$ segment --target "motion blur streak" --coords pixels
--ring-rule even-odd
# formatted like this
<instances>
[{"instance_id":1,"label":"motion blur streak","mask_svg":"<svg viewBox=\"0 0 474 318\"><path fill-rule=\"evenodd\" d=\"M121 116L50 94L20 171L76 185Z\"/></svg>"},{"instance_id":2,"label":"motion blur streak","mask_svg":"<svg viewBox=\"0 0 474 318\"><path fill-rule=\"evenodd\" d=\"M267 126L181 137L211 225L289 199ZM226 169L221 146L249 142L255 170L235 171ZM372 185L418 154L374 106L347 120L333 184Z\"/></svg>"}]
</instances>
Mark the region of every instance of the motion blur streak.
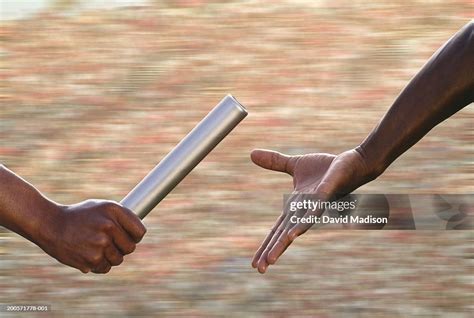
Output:
<instances>
[{"instance_id":1,"label":"motion blur streak","mask_svg":"<svg viewBox=\"0 0 474 318\"><path fill-rule=\"evenodd\" d=\"M209 1L203 0L147 1L93 5L101 1L8 1L0 3L1 21L0 78L0 161L59 202L70 203L92 197L120 200L207 112L208 108L230 91L248 108L251 115L176 188L145 221L149 231L135 253L107 276L83 275L54 261L33 245L3 229L0 233L0 303L38 303L51 305L50 317L87 315L116 316L175 315L201 317L225 315L246 316L300 315L327 317L468 317L472 309L472 232L349 231L319 233L315 230L299 239L270 272L262 277L250 267L251 257L281 209L281 196L291 190L291 178L261 170L249 161L249 152L257 146L294 154L315 151L337 153L360 143L412 76L441 44L472 18L473 1L304 1ZM399 160L380 179L359 190L370 193L472 193L473 177L473 109L469 106L438 127ZM34 10L22 11L29 2Z\"/></svg>"}]
</instances>

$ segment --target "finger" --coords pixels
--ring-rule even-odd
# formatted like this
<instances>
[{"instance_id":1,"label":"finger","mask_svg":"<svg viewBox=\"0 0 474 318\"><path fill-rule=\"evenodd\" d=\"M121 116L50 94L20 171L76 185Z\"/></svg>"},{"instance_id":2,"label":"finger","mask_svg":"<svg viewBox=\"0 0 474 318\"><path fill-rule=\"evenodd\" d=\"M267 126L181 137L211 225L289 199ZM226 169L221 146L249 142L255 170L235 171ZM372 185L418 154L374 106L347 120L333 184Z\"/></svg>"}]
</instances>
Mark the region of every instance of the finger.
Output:
<instances>
[{"instance_id":1,"label":"finger","mask_svg":"<svg viewBox=\"0 0 474 318\"><path fill-rule=\"evenodd\" d=\"M94 248L86 249L82 255L83 261L83 262L86 266L88 268L93 272L99 271L107 267L107 265L110 265L106 258L104 256L104 248L109 245L104 245L104 243L100 243L100 245L98 245L98 248ZM100 242L100 241L104 242L101 238L94 240Z\"/></svg>"},{"instance_id":2,"label":"finger","mask_svg":"<svg viewBox=\"0 0 474 318\"><path fill-rule=\"evenodd\" d=\"M289 216L281 226L284 228L274 245L270 247L270 250L267 257L267 262L271 265L275 264L277 260L286 250L292 242L289 238L288 234L289 230L293 227L295 220L292 221L293 217L299 218L305 214L307 210L302 209L298 209L292 213L288 213ZM293 195L286 203L286 207L285 209L287 212L292 210L288 210L292 202L296 202L304 200L306 198L306 194L297 193Z\"/></svg>"},{"instance_id":3,"label":"finger","mask_svg":"<svg viewBox=\"0 0 474 318\"><path fill-rule=\"evenodd\" d=\"M307 223L301 222L292 226L288 233L288 238L291 242L299 236L303 234L311 228L315 223ZM324 206L320 207L322 208L317 208L313 210L308 210L303 216L306 220L312 216L319 217L325 212ZM332 196L330 193L320 192L321 193L316 193L312 195L313 201L327 202Z\"/></svg>"},{"instance_id":4,"label":"finger","mask_svg":"<svg viewBox=\"0 0 474 318\"><path fill-rule=\"evenodd\" d=\"M105 257L110 265L112 266L116 266L121 264L123 261L123 256L115 246L111 245L107 247L104 252Z\"/></svg>"},{"instance_id":5,"label":"finger","mask_svg":"<svg viewBox=\"0 0 474 318\"><path fill-rule=\"evenodd\" d=\"M284 172L293 175L294 167L298 157L296 156L290 156L274 151L268 150L258 149L252 151L251 156L251 160L257 165L263 168L275 171Z\"/></svg>"},{"instance_id":6,"label":"finger","mask_svg":"<svg viewBox=\"0 0 474 318\"><path fill-rule=\"evenodd\" d=\"M87 257L89 267L93 273L105 273L108 268L110 269L111 266L107 259L102 255L98 253L91 257L91 256Z\"/></svg>"},{"instance_id":7,"label":"finger","mask_svg":"<svg viewBox=\"0 0 474 318\"><path fill-rule=\"evenodd\" d=\"M260 257L259 261L257 266L260 273L265 273L267 268L269 264L268 259L268 254L277 241L284 229L287 223L290 218L290 214L286 214L284 219L281 223L277 230L275 232L272 238Z\"/></svg>"},{"instance_id":8,"label":"finger","mask_svg":"<svg viewBox=\"0 0 474 318\"><path fill-rule=\"evenodd\" d=\"M138 217L130 210L124 207L120 207L120 209L115 209L115 215L117 220L122 227L130 236L136 243L140 242L142 238L146 232L146 228Z\"/></svg>"},{"instance_id":9,"label":"finger","mask_svg":"<svg viewBox=\"0 0 474 318\"><path fill-rule=\"evenodd\" d=\"M267 259L269 251L270 251L269 246L273 246L276 241L283 230L279 228L274 234L269 243L265 249L262 253L257 263L257 269L259 273L264 274L266 271L269 265Z\"/></svg>"},{"instance_id":10,"label":"finger","mask_svg":"<svg viewBox=\"0 0 474 318\"><path fill-rule=\"evenodd\" d=\"M112 266L108 262L104 262L104 264L100 266L93 269L92 272L98 274L105 274L109 272Z\"/></svg>"},{"instance_id":11,"label":"finger","mask_svg":"<svg viewBox=\"0 0 474 318\"><path fill-rule=\"evenodd\" d=\"M314 224L315 223L305 223L301 222L292 226L287 235L289 240L290 244L299 236L303 234L311 228ZM324 210L325 209L317 209L314 211L310 210L306 212L303 218L307 219L313 216L319 217L323 214Z\"/></svg>"},{"instance_id":12,"label":"finger","mask_svg":"<svg viewBox=\"0 0 474 318\"><path fill-rule=\"evenodd\" d=\"M58 261L63 264L70 266L77 269L83 273L85 274L91 271L91 267L89 266L89 262L85 261L84 256L80 254L76 254L72 253L74 254L68 254L69 258L65 259L60 259L55 257L57 261Z\"/></svg>"},{"instance_id":13,"label":"finger","mask_svg":"<svg viewBox=\"0 0 474 318\"><path fill-rule=\"evenodd\" d=\"M269 233L266 237L261 245L255 254L252 261L252 267L255 268L257 267L260 257L267 246L271 240L274 234L280 225L284 218L284 214L283 214L279 216L279 217Z\"/></svg>"},{"instance_id":14,"label":"finger","mask_svg":"<svg viewBox=\"0 0 474 318\"><path fill-rule=\"evenodd\" d=\"M294 192L290 198L285 202L284 215L283 219L278 226L274 228L273 236L261 254L257 264L258 269L260 273L264 273L267 269L270 264L268 257L269 253L278 241L282 234L287 228L291 226L290 222L291 218L295 215L300 215L305 213L301 210L292 211L290 208L290 203L293 201L299 201L304 195L300 193Z\"/></svg>"},{"instance_id":15,"label":"finger","mask_svg":"<svg viewBox=\"0 0 474 318\"><path fill-rule=\"evenodd\" d=\"M275 264L277 260L284 252L291 245L292 241L289 236L288 233L292 226L293 226L291 222L288 222L285 228L280 235L277 240L270 250L267 257L267 262L271 265Z\"/></svg>"},{"instance_id":16,"label":"finger","mask_svg":"<svg viewBox=\"0 0 474 318\"><path fill-rule=\"evenodd\" d=\"M64 262L60 261L64 264L75 268L85 274L91 271L91 268L85 262L81 260L82 261L77 260L73 260L73 261Z\"/></svg>"},{"instance_id":17,"label":"finger","mask_svg":"<svg viewBox=\"0 0 474 318\"><path fill-rule=\"evenodd\" d=\"M136 246L136 244L133 238L123 229L119 226L116 226L111 233L112 239L115 246L120 252L123 255L131 254L135 250Z\"/></svg>"}]
</instances>

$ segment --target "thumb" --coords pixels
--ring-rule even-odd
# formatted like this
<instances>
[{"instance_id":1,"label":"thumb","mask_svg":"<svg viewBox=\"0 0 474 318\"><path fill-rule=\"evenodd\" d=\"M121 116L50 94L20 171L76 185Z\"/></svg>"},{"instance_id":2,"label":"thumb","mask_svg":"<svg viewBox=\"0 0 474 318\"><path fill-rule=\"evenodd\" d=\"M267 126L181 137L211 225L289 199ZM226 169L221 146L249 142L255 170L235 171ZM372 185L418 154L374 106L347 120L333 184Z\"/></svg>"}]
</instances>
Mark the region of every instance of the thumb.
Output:
<instances>
[{"instance_id":1,"label":"thumb","mask_svg":"<svg viewBox=\"0 0 474 318\"><path fill-rule=\"evenodd\" d=\"M289 156L275 151L260 149L256 149L251 152L251 160L257 165L263 168L275 171L284 172L293 175L294 167L296 162L297 156Z\"/></svg>"}]
</instances>

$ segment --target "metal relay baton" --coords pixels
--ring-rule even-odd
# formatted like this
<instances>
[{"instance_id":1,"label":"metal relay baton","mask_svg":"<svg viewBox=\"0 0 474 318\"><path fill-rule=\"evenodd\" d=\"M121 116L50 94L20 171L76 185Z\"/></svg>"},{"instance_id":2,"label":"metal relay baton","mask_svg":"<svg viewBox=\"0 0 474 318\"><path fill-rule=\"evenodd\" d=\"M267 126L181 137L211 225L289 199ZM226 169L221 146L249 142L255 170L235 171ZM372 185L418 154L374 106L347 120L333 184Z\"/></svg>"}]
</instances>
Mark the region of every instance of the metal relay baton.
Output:
<instances>
[{"instance_id":1,"label":"metal relay baton","mask_svg":"<svg viewBox=\"0 0 474 318\"><path fill-rule=\"evenodd\" d=\"M183 138L173 150L166 155L120 202L124 206L130 209L142 220L167 194L174 189L195 166L206 157L206 155L216 147L248 114L245 108L231 95L227 95L206 117L199 122L196 127Z\"/></svg>"}]
</instances>

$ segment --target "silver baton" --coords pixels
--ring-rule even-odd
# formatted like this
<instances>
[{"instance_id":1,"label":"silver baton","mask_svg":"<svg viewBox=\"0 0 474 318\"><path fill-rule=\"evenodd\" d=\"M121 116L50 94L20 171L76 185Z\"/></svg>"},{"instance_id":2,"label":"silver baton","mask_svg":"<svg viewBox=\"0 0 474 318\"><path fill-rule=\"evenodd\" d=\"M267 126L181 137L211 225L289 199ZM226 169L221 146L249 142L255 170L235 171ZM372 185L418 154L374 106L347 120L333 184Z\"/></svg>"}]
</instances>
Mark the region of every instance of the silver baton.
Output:
<instances>
[{"instance_id":1,"label":"silver baton","mask_svg":"<svg viewBox=\"0 0 474 318\"><path fill-rule=\"evenodd\" d=\"M184 139L145 176L120 202L124 206L132 210L141 220L171 191L180 183L189 172L233 130L248 114L245 108L231 95L227 95L220 102Z\"/></svg>"}]
</instances>

